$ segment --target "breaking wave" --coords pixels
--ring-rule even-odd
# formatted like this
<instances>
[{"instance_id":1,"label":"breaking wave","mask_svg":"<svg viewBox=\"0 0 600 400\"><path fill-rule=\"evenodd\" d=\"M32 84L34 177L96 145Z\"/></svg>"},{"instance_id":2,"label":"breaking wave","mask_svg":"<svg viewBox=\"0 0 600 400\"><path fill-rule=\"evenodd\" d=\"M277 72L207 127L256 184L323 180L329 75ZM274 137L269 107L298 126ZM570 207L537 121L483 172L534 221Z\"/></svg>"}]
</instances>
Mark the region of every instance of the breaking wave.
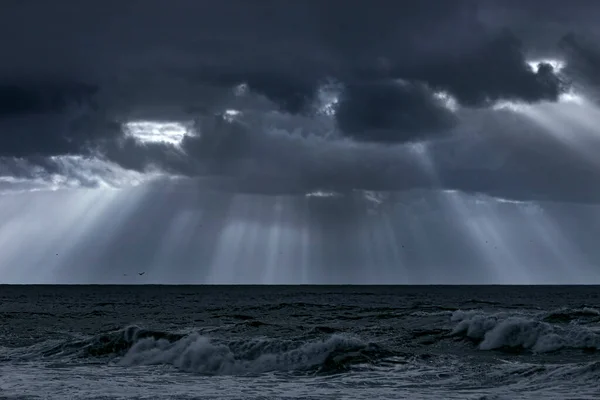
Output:
<instances>
[{"instance_id":1,"label":"breaking wave","mask_svg":"<svg viewBox=\"0 0 600 400\"><path fill-rule=\"evenodd\" d=\"M47 344L30 347L25 352L21 349L20 356L13 352L12 358L31 359L36 357L53 358L60 360L94 359L125 367L148 365L169 365L181 371L207 375L249 375L270 372L307 372L323 374L340 373L348 370L355 364L374 364L394 354L373 343L368 343L353 337L337 334L317 339L242 338L235 340L225 340L208 337L197 332L182 333L147 330L133 326L116 331L109 332L85 339L65 341L61 343Z\"/></svg>"},{"instance_id":2,"label":"breaking wave","mask_svg":"<svg viewBox=\"0 0 600 400\"><path fill-rule=\"evenodd\" d=\"M598 320L600 314L596 309L584 308L573 310L560 310L547 314L533 315L510 313L488 313L477 310L464 311L458 310L452 314L451 319L456 324L450 335L461 336L477 341L480 350L522 349L540 353L554 352L564 349L578 349L590 351L600 350L600 331L588 323Z\"/></svg>"},{"instance_id":3,"label":"breaking wave","mask_svg":"<svg viewBox=\"0 0 600 400\"><path fill-rule=\"evenodd\" d=\"M324 373L345 371L352 364L373 362L382 351L375 346L370 345L356 339L335 335L323 340L300 343L293 341L282 341L270 339L257 339L226 343L216 343L207 337L195 333L175 342L170 342L164 339L147 338L137 342L118 363L123 366L166 364L171 365L183 371L205 374L231 375L252 374L275 371L317 370Z\"/></svg>"}]
</instances>

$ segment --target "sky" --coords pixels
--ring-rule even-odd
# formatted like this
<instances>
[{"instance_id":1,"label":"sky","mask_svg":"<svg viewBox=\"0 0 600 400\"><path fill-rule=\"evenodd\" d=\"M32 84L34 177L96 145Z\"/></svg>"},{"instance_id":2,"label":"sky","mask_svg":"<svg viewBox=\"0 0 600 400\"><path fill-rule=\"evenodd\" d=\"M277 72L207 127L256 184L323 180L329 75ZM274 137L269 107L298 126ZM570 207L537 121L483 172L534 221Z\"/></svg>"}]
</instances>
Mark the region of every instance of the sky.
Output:
<instances>
[{"instance_id":1,"label":"sky","mask_svg":"<svg viewBox=\"0 0 600 400\"><path fill-rule=\"evenodd\" d=\"M600 33L600 2L592 0L467 0L275 1L111 0L46 2L23 0L3 3L0 26L0 283L208 283L317 284L321 283L474 284L547 284L600 283L600 251L595 240L600 234Z\"/></svg>"}]
</instances>

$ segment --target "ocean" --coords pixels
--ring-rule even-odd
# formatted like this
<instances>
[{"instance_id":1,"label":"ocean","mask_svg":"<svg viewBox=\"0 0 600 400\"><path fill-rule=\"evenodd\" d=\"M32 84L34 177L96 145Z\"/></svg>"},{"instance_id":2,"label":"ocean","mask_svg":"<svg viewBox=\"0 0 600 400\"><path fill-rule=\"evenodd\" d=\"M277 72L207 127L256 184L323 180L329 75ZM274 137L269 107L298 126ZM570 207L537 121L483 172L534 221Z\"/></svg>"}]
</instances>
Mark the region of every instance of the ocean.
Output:
<instances>
[{"instance_id":1,"label":"ocean","mask_svg":"<svg viewBox=\"0 0 600 400\"><path fill-rule=\"evenodd\" d=\"M7 399L600 399L600 287L592 286L140 286L0 286L0 398Z\"/></svg>"}]
</instances>

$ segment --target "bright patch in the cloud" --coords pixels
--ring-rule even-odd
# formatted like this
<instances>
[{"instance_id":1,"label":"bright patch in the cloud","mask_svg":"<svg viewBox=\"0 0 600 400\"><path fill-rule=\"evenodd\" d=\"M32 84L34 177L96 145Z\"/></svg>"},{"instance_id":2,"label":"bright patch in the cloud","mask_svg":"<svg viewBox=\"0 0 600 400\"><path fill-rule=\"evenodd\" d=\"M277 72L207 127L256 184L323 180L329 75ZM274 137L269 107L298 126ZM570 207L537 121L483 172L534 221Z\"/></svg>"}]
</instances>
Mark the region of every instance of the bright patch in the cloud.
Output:
<instances>
[{"instance_id":1,"label":"bright patch in the cloud","mask_svg":"<svg viewBox=\"0 0 600 400\"><path fill-rule=\"evenodd\" d=\"M561 72L565 67L566 65L564 61L556 59L539 59L537 60L533 60L527 61L527 63L533 71L537 73L541 64L549 64L553 69L555 73Z\"/></svg>"},{"instance_id":2,"label":"bright patch in the cloud","mask_svg":"<svg viewBox=\"0 0 600 400\"><path fill-rule=\"evenodd\" d=\"M443 106L450 110L454 112L458 110L458 103L455 98L448 93L446 92L441 91L439 92L434 93L434 97L441 102Z\"/></svg>"},{"instance_id":3,"label":"bright patch in the cloud","mask_svg":"<svg viewBox=\"0 0 600 400\"><path fill-rule=\"evenodd\" d=\"M526 110L526 109L532 105L525 103L514 102L508 101L501 101L495 104L491 107L495 110L509 110L515 112L522 112Z\"/></svg>"},{"instance_id":4,"label":"bright patch in the cloud","mask_svg":"<svg viewBox=\"0 0 600 400\"><path fill-rule=\"evenodd\" d=\"M126 134L133 137L142 142L147 143L168 143L176 145L180 143L184 137L188 132L188 128L183 124L178 122L160 121L130 121L125 124L124 129Z\"/></svg>"},{"instance_id":5,"label":"bright patch in the cloud","mask_svg":"<svg viewBox=\"0 0 600 400\"><path fill-rule=\"evenodd\" d=\"M330 192L318 191L314 191L316 192L311 192L306 194L305 197L311 198L310 197L324 198L339 197L339 194L335 192Z\"/></svg>"},{"instance_id":6,"label":"bright patch in the cloud","mask_svg":"<svg viewBox=\"0 0 600 400\"><path fill-rule=\"evenodd\" d=\"M56 172L49 176L50 180L54 189L67 187L76 188L82 187L95 188L116 188L132 186L136 186L146 181L161 176L156 172L140 173L140 172L124 169L117 164L96 158L87 158L79 156L54 156L49 159L55 164Z\"/></svg>"},{"instance_id":7,"label":"bright patch in the cloud","mask_svg":"<svg viewBox=\"0 0 600 400\"><path fill-rule=\"evenodd\" d=\"M377 206L381 205L387 198L387 194L379 192L373 191L363 191L363 195L366 200Z\"/></svg>"},{"instance_id":8,"label":"bright patch in the cloud","mask_svg":"<svg viewBox=\"0 0 600 400\"><path fill-rule=\"evenodd\" d=\"M501 101L495 104L491 107L495 110L509 110L515 112L525 112L534 108L539 104L546 104L549 102L535 103L528 103L505 101ZM585 101L584 97L572 91L560 94L558 98L557 104L563 104L572 103L582 105Z\"/></svg>"},{"instance_id":9,"label":"bright patch in the cloud","mask_svg":"<svg viewBox=\"0 0 600 400\"><path fill-rule=\"evenodd\" d=\"M62 189L95 188L102 189L114 189L137 186L145 182L166 177L158 171L139 172L125 169L114 163L97 158L88 158L80 156L51 156L46 161L46 168L25 161L21 162L20 168L21 174L2 173L2 167L0 159L0 195L7 193L38 191L54 191Z\"/></svg>"},{"instance_id":10,"label":"bright patch in the cloud","mask_svg":"<svg viewBox=\"0 0 600 400\"><path fill-rule=\"evenodd\" d=\"M570 92L564 93L559 96L559 103L570 103L583 104L584 100L584 98L580 95L576 94L576 93L572 91Z\"/></svg>"},{"instance_id":11,"label":"bright patch in the cloud","mask_svg":"<svg viewBox=\"0 0 600 400\"><path fill-rule=\"evenodd\" d=\"M317 104L318 112L324 115L331 116L335 115L337 105L339 101L339 97L341 90L341 86L336 84L328 84L319 88L317 96Z\"/></svg>"},{"instance_id":12,"label":"bright patch in the cloud","mask_svg":"<svg viewBox=\"0 0 600 400\"><path fill-rule=\"evenodd\" d=\"M247 84L243 83L234 87L233 91L236 96L243 96L249 93L249 88Z\"/></svg>"},{"instance_id":13,"label":"bright patch in the cloud","mask_svg":"<svg viewBox=\"0 0 600 400\"><path fill-rule=\"evenodd\" d=\"M415 154L419 155L423 155L427 154L427 143L423 142L415 142L407 144L407 148L412 152Z\"/></svg>"},{"instance_id":14,"label":"bright patch in the cloud","mask_svg":"<svg viewBox=\"0 0 600 400\"><path fill-rule=\"evenodd\" d=\"M223 112L223 117L226 121L230 122L234 121L235 117L239 116L241 113L240 111L233 109L228 109Z\"/></svg>"}]
</instances>

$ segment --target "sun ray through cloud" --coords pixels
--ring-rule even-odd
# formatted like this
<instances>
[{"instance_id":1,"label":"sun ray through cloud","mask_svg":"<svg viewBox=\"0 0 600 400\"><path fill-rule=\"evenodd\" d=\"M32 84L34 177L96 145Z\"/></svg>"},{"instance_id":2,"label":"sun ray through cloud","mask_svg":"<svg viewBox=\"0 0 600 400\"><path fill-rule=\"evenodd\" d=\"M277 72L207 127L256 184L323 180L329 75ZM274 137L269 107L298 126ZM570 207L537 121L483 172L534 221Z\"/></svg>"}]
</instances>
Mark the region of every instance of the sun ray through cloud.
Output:
<instances>
[{"instance_id":1,"label":"sun ray through cloud","mask_svg":"<svg viewBox=\"0 0 600 400\"><path fill-rule=\"evenodd\" d=\"M225 36L208 34L233 16L223 9L174 7L165 12L152 2L138 10L130 25L119 17L104 25L83 15L77 34L51 29L46 20L36 21L44 30L44 45L16 30L26 8L15 4L0 17L4 26L27 44L5 43L6 59L0 68L0 190L1 242L9 248L2 257L2 279L28 279L23 271L36 271L37 280L97 282L322 283L512 282L532 283L554 279L600 278L590 265L600 254L591 248L584 232L594 232L595 205L600 204L600 117L597 69L600 58L593 31L559 23L522 25L512 17L530 6L502 5L391 6L367 11L360 6L302 5L289 12L286 5L272 5L276 23L256 24L262 17L262 7L242 7ZM158 16L174 24L169 34L155 29ZM41 254L54 246L59 254L43 264ZM541 19L549 17L551 6L538 10ZM59 10L41 6L47 15L59 16ZM490 15L488 7L513 11ZM39 211L42 199L47 199L49 212Z\"/></svg>"}]
</instances>

